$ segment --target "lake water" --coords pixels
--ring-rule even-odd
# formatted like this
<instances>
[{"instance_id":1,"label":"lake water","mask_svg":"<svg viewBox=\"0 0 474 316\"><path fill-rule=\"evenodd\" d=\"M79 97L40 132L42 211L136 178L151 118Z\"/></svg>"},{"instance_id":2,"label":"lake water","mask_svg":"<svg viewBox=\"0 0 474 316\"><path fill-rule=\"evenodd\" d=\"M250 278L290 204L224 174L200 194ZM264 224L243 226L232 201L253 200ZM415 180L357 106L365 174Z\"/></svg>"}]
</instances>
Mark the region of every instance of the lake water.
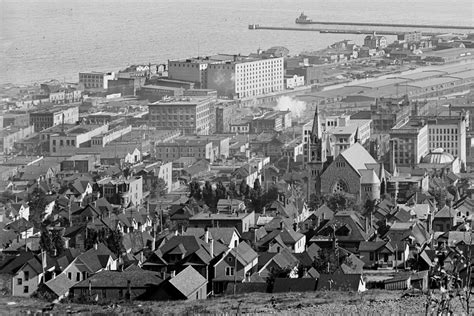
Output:
<instances>
[{"instance_id":1,"label":"lake water","mask_svg":"<svg viewBox=\"0 0 474 316\"><path fill-rule=\"evenodd\" d=\"M29 83L52 79L77 81L79 71L115 71L135 63L159 63L176 58L219 53L238 53L247 54L261 48L268 48L272 46L286 46L293 55L305 50L317 50L343 39L352 39L359 43L364 39L362 35L321 34L314 32L248 30L248 24L257 24L269 26L295 26L294 19L303 11L313 20L469 25L474 25L473 0L442 1L438 0L300 0L172 0L134 1L88 0L24 1L0 0L0 83Z\"/></svg>"}]
</instances>

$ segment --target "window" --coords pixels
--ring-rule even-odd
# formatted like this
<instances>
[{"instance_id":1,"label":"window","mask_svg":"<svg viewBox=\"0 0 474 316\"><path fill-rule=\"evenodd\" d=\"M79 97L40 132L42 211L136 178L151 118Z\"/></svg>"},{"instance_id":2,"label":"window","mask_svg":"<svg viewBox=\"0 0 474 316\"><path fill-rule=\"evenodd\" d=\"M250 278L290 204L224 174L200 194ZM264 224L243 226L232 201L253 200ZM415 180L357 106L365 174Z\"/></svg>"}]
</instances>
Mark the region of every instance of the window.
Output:
<instances>
[{"instance_id":1,"label":"window","mask_svg":"<svg viewBox=\"0 0 474 316\"><path fill-rule=\"evenodd\" d=\"M25 281L28 281L29 279L29 271L24 271L24 277Z\"/></svg>"},{"instance_id":2,"label":"window","mask_svg":"<svg viewBox=\"0 0 474 316\"><path fill-rule=\"evenodd\" d=\"M76 281L80 281L81 275L80 271L79 273L78 271L76 274Z\"/></svg>"},{"instance_id":3,"label":"window","mask_svg":"<svg viewBox=\"0 0 474 316\"><path fill-rule=\"evenodd\" d=\"M70 272L68 272L68 279L72 280L72 273Z\"/></svg>"},{"instance_id":4,"label":"window","mask_svg":"<svg viewBox=\"0 0 474 316\"><path fill-rule=\"evenodd\" d=\"M19 278L17 280L17 285L22 285L22 280L23 279Z\"/></svg>"},{"instance_id":5,"label":"window","mask_svg":"<svg viewBox=\"0 0 474 316\"><path fill-rule=\"evenodd\" d=\"M28 286L24 286L23 289L23 293L28 293L29 291L29 287Z\"/></svg>"},{"instance_id":6,"label":"window","mask_svg":"<svg viewBox=\"0 0 474 316\"><path fill-rule=\"evenodd\" d=\"M231 263L233 262L233 257L229 256L227 259L228 262Z\"/></svg>"},{"instance_id":7,"label":"window","mask_svg":"<svg viewBox=\"0 0 474 316\"><path fill-rule=\"evenodd\" d=\"M234 274L234 268L232 267L226 267L225 271L225 275L228 276L233 276Z\"/></svg>"},{"instance_id":8,"label":"window","mask_svg":"<svg viewBox=\"0 0 474 316\"><path fill-rule=\"evenodd\" d=\"M403 252L402 251L398 251L397 254L397 260L402 260L402 254Z\"/></svg>"},{"instance_id":9,"label":"window","mask_svg":"<svg viewBox=\"0 0 474 316\"><path fill-rule=\"evenodd\" d=\"M374 259L374 252L370 252L370 260L373 261Z\"/></svg>"}]
</instances>

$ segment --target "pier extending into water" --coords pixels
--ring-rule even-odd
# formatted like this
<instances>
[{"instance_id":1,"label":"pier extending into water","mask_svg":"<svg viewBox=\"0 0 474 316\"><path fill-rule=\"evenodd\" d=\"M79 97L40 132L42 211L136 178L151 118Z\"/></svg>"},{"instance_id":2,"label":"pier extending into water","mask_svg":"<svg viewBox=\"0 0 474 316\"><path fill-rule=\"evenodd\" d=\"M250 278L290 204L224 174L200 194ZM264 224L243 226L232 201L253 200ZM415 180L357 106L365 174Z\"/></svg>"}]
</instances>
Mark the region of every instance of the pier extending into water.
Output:
<instances>
[{"instance_id":1,"label":"pier extending into water","mask_svg":"<svg viewBox=\"0 0 474 316\"><path fill-rule=\"evenodd\" d=\"M297 24L311 24L330 25L353 26L359 26L382 27L395 27L404 28L402 27L411 28L420 28L441 29L445 29L468 30L474 30L474 26L449 25L434 25L412 24L405 24L383 23L375 23L353 22L345 22L323 21L319 21L308 20L304 21L296 21Z\"/></svg>"},{"instance_id":2,"label":"pier extending into water","mask_svg":"<svg viewBox=\"0 0 474 316\"><path fill-rule=\"evenodd\" d=\"M401 35L407 33L400 31L392 31L382 30L354 29L350 30L340 29L313 28L307 28L285 27L261 26L257 24L250 24L249 27L250 30L270 30L293 31L307 31L323 33L346 34L373 34L374 32L380 35ZM423 32L424 35L431 36L436 35L441 33L427 32Z\"/></svg>"}]
</instances>

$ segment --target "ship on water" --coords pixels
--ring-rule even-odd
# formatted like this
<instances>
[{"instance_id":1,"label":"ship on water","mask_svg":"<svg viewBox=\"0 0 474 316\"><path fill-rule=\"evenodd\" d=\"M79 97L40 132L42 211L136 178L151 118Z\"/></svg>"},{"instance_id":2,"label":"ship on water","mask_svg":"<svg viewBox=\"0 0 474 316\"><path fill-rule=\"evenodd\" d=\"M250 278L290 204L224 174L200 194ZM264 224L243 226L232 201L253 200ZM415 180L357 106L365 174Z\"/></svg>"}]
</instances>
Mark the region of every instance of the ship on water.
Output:
<instances>
[{"instance_id":1,"label":"ship on water","mask_svg":"<svg viewBox=\"0 0 474 316\"><path fill-rule=\"evenodd\" d=\"M295 23L300 24L308 24L312 23L312 20L307 17L304 13L305 12L302 12L299 17L296 18Z\"/></svg>"}]
</instances>

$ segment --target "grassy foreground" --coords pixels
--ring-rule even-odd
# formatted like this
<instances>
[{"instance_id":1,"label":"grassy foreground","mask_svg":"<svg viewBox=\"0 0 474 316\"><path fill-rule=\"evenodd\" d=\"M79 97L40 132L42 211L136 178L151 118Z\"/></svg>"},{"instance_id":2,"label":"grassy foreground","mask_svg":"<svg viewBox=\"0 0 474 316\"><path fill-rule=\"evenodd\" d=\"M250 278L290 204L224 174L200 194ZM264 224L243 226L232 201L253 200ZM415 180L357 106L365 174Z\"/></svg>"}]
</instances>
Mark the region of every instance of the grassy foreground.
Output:
<instances>
[{"instance_id":1,"label":"grassy foreground","mask_svg":"<svg viewBox=\"0 0 474 316\"><path fill-rule=\"evenodd\" d=\"M210 299L203 301L177 302L139 302L102 305L88 305L63 303L55 305L51 311L45 311L43 315L65 315L69 314L84 315L196 315L211 314L215 315L226 314L269 315L267 314L288 315L361 314L368 315L425 314L426 296L403 297L400 291L384 291L374 290L363 293L327 292L285 293L277 294L254 293ZM1 297L0 302L0 315L41 315L43 310L49 304L42 301L26 298ZM465 312L460 305L455 303L456 314L461 314Z\"/></svg>"}]
</instances>

